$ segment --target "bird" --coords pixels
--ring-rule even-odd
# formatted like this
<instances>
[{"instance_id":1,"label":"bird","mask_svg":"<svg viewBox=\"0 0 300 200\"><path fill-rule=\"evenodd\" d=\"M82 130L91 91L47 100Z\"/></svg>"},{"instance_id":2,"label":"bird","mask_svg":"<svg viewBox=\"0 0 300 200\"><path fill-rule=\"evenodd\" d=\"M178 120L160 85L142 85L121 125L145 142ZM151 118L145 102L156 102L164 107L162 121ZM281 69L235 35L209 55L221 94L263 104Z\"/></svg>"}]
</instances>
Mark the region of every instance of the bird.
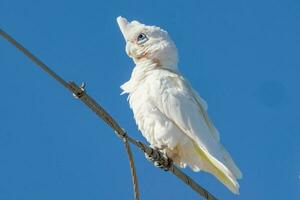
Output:
<instances>
[{"instance_id":1,"label":"bird","mask_svg":"<svg viewBox=\"0 0 300 200\"><path fill-rule=\"evenodd\" d=\"M183 77L178 68L178 52L175 44L167 32L158 26L146 25L135 20L130 22L125 18L120 15L117 19L118 26L126 42L126 53L131 58L135 64L129 81L121 85L122 94L128 94L128 101L138 128L152 147L161 151L177 165L182 168L189 167L195 172L202 171L207 172L213 175L231 191L235 194L239 194L239 186L238 179L242 179L242 173L233 160L231 156L220 142L220 136L218 131L209 117L207 111L208 107L206 101L193 89L188 81Z\"/></svg>"}]
</instances>

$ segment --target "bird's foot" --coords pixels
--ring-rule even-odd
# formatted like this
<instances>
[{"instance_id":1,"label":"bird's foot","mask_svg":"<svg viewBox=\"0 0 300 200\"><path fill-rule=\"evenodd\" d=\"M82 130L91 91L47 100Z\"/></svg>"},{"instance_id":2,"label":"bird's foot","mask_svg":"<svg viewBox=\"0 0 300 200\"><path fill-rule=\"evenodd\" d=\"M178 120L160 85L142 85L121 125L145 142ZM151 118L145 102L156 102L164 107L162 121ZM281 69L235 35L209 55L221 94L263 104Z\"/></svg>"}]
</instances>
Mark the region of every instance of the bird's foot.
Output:
<instances>
[{"instance_id":1,"label":"bird's foot","mask_svg":"<svg viewBox=\"0 0 300 200\"><path fill-rule=\"evenodd\" d=\"M166 151L162 148L152 147L153 149L153 151L151 155L150 155L146 153L145 154L146 159L152 162L154 165L155 166L162 169L166 171L168 171L172 163L172 160L167 156Z\"/></svg>"}]
</instances>

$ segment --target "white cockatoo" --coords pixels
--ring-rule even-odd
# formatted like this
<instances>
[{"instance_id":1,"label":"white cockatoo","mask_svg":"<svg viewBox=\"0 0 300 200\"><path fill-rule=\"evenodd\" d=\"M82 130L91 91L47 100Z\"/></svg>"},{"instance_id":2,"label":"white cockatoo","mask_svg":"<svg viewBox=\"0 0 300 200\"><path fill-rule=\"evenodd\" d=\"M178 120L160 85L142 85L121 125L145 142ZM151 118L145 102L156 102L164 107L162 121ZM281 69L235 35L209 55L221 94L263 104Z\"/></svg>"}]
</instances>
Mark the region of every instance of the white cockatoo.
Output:
<instances>
[{"instance_id":1,"label":"white cockatoo","mask_svg":"<svg viewBox=\"0 0 300 200\"><path fill-rule=\"evenodd\" d=\"M119 27L126 41L126 52L133 60L135 64L130 80L121 86L123 93L127 93L130 106L133 111L135 119L139 129L152 147L162 150L176 164L183 168L188 166L194 171L198 171L202 170L211 173L231 190L235 194L239 194L239 183L236 181L242 177L242 173L236 165L230 155L221 144L218 131L214 126L207 113L207 104L191 87L177 69L178 57L176 46L166 31L156 26L147 26L136 21L128 22L124 17L118 17L117 20Z\"/></svg>"}]
</instances>

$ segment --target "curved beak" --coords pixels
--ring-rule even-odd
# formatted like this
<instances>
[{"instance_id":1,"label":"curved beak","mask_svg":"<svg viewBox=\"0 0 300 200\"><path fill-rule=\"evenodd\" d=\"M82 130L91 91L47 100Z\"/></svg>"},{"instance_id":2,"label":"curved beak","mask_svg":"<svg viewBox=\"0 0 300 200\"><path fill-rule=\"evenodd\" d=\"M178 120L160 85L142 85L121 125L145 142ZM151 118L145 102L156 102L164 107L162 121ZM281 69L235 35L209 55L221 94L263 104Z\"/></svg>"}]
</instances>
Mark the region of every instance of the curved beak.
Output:
<instances>
[{"instance_id":1,"label":"curved beak","mask_svg":"<svg viewBox=\"0 0 300 200\"><path fill-rule=\"evenodd\" d=\"M127 40L126 35L127 37L127 32L129 21L128 23L127 19L120 16L118 17L117 18L117 22L122 33L124 38L126 39L124 40Z\"/></svg>"}]
</instances>

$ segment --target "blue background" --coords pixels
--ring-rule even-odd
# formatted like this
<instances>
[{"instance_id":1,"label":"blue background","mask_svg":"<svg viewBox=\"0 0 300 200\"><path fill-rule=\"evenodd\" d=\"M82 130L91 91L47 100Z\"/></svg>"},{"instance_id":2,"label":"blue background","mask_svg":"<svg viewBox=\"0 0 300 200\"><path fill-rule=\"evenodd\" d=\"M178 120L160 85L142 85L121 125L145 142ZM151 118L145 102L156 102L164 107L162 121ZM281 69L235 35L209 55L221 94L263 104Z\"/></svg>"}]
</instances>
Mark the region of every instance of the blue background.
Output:
<instances>
[{"instance_id":1,"label":"blue background","mask_svg":"<svg viewBox=\"0 0 300 200\"><path fill-rule=\"evenodd\" d=\"M137 129L125 97L120 95L120 85L129 79L134 63L124 54L125 43L114 18L121 15L131 20L136 19L147 24L160 26L168 31L177 45L180 55L180 70L209 104L209 113L221 133L222 142L231 153L244 174L244 178L240 181L241 189L241 196L233 195L211 175L203 173L193 173L188 169L184 170L204 187L221 199L265 200L270 199L299 199L300 195L300 134L299 81L300 71L300 2L296 0L273 0L183 1L179 0L167 1L76 1L0 0L0 25L67 80L86 81L89 94L102 104L132 136L144 141ZM129 199L133 198L128 160L122 142L114 135L113 131L61 86L38 68L21 53L1 38L0 43L1 94L0 105L0 200L38 200L69 199L76 200ZM133 148L139 178L141 199L199 199L196 193L173 176L155 168L145 159L143 154Z\"/></svg>"}]
</instances>

